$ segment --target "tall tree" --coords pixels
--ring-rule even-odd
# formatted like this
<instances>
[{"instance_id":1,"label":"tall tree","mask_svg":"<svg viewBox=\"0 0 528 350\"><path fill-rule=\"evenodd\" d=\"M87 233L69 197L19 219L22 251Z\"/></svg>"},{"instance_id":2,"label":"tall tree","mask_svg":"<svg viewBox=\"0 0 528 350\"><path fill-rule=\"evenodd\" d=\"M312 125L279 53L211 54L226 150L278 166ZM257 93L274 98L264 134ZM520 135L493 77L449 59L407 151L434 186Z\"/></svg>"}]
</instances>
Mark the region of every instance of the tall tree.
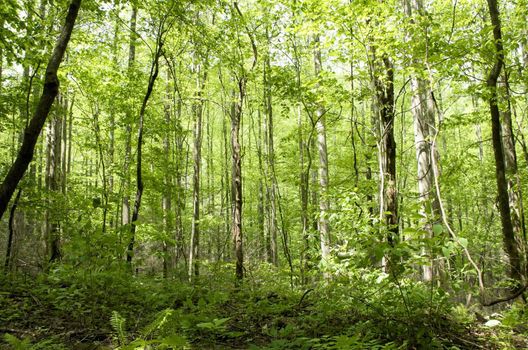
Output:
<instances>
[{"instance_id":1,"label":"tall tree","mask_svg":"<svg viewBox=\"0 0 528 350\"><path fill-rule=\"evenodd\" d=\"M501 24L499 10L496 0L488 0L488 7L493 30L494 46L495 50L494 55L494 64L490 71L486 82L490 93L489 104L491 119L493 148L495 160L495 172L498 194L498 202L501 219L504 247L509 259L510 265L509 273L511 278L519 284L522 280L521 258L513 227L509 203L508 186L506 175L504 147L501 132L501 126L499 105L497 87L499 77L504 64L504 51Z\"/></svg>"},{"instance_id":2,"label":"tall tree","mask_svg":"<svg viewBox=\"0 0 528 350\"><path fill-rule=\"evenodd\" d=\"M193 213L189 252L189 270L188 273L190 281L193 275L199 275L199 267L200 227L200 205L201 201L200 182L201 165L202 159L201 155L202 143L202 128L203 106L204 105L203 94L207 77L207 62L204 63L194 62L194 72L196 75L196 91L195 100L192 107L194 120L193 160ZM197 61L199 57L193 58Z\"/></svg>"},{"instance_id":3,"label":"tall tree","mask_svg":"<svg viewBox=\"0 0 528 350\"><path fill-rule=\"evenodd\" d=\"M422 218L421 226L426 233L426 237L433 238L433 223L438 220L440 213L438 201L433 188L433 177L431 143L434 135L435 125L434 103L430 86L431 82L426 79L420 77L426 74L421 74L426 68L426 61L428 57L421 58L413 51L412 63L415 70L412 74L410 83L412 92L411 101L411 110L413 117L415 147L416 151L418 192L421 205L420 211ZM421 30L423 25L421 17L425 15L425 10L422 0L407 0L405 5L406 9L406 14L409 18L411 24L409 38L410 42L419 42L416 36L421 34ZM427 281L431 281L433 277L433 268L432 264L427 264L423 266L423 278Z\"/></svg>"},{"instance_id":4,"label":"tall tree","mask_svg":"<svg viewBox=\"0 0 528 350\"><path fill-rule=\"evenodd\" d=\"M130 199L129 195L130 187L130 167L132 139L131 119L132 121L131 111L127 109L126 120L126 136L125 151L123 169L123 189L124 193L122 201L122 210L121 221L122 225L126 226L130 224ZM136 38L137 14L138 10L136 2L132 2L132 10L130 20L129 54L128 57L128 74L129 82L131 82L133 78L133 70L136 57Z\"/></svg>"},{"instance_id":5,"label":"tall tree","mask_svg":"<svg viewBox=\"0 0 528 350\"><path fill-rule=\"evenodd\" d=\"M319 199L319 222L318 226L320 238L321 258L323 262L327 262L330 256L330 230L328 220L329 210L328 187L328 157L326 135L326 125L325 108L319 99L315 115L316 119L315 123L317 132L317 146L319 158L319 188L320 192ZM314 38L314 64L316 77L321 80L322 65L320 37L317 34Z\"/></svg>"},{"instance_id":6,"label":"tall tree","mask_svg":"<svg viewBox=\"0 0 528 350\"><path fill-rule=\"evenodd\" d=\"M58 93L60 84L58 79L57 72L69 42L78 13L81 4L81 0L72 0L69 6L68 13L63 26L61 32L47 66L44 81L44 88L35 112L28 126L26 127L22 144L15 161L10 168L0 187L0 219L1 219L14 192L18 184L27 170L29 164L33 158L35 145L41 132L53 103Z\"/></svg>"},{"instance_id":7,"label":"tall tree","mask_svg":"<svg viewBox=\"0 0 528 350\"><path fill-rule=\"evenodd\" d=\"M396 180L396 144L394 134L395 109L394 104L394 64L386 51L378 55L376 47L372 45L371 50L370 67L374 89L373 116L377 125L379 144L378 143L379 158L380 184L380 219L384 221L387 227L387 241L392 247L398 239L398 225L399 219ZM395 262L389 261L388 267Z\"/></svg>"},{"instance_id":8,"label":"tall tree","mask_svg":"<svg viewBox=\"0 0 528 350\"><path fill-rule=\"evenodd\" d=\"M137 188L132 216L131 218L130 237L127 249L127 263L131 265L133 257L136 230L143 193L144 187L142 169L142 160L144 125L144 120L147 104L151 96L159 71L159 59L162 54L162 50L164 42L164 36L166 32L165 23L167 16L161 19L157 29L155 51L154 51L151 65L149 79L146 92L142 102L139 114L137 142L136 175Z\"/></svg>"},{"instance_id":9,"label":"tall tree","mask_svg":"<svg viewBox=\"0 0 528 350\"><path fill-rule=\"evenodd\" d=\"M253 53L253 59L252 64L249 70L244 66L243 57L240 58L239 67L236 78L237 92L233 91L233 101L231 105L231 139L232 161L231 187L232 191L231 197L232 211L232 224L231 226L235 252L236 266L235 274L237 281L242 280L244 275L243 269L244 255L243 251L242 220L242 204L243 200L242 191L242 159L240 139L240 128L243 109L246 93L248 74L255 68L257 61L257 49L251 32L247 26L246 20L241 11L237 2L233 2L233 10L239 18L249 38Z\"/></svg>"}]
</instances>

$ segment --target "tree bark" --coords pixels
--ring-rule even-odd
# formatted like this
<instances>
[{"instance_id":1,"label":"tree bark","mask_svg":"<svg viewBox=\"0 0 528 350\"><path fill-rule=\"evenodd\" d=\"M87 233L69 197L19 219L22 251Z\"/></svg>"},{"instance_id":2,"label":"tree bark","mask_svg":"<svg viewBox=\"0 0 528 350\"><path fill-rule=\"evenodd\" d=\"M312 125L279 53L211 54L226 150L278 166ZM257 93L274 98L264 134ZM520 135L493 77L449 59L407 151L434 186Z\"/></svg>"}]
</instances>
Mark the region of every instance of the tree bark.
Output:
<instances>
[{"instance_id":1,"label":"tree bark","mask_svg":"<svg viewBox=\"0 0 528 350\"><path fill-rule=\"evenodd\" d=\"M505 170L508 188L510 211L515 238L521 254L521 267L524 274L528 274L528 267L526 263L526 235L524 217L524 212L520 176L518 172L517 157L515 146L515 138L513 133L512 112L512 103L510 94L510 90L508 78L508 73L504 67L502 78L502 84L504 87L504 97L506 100L506 107L504 111L501 111L501 120L502 142L504 151L505 163Z\"/></svg>"},{"instance_id":2,"label":"tree bark","mask_svg":"<svg viewBox=\"0 0 528 350\"><path fill-rule=\"evenodd\" d=\"M191 232L189 251L189 266L188 277L191 282L193 275L199 276L199 266L200 228L200 207L201 199L200 184L201 162L202 134L203 101L202 97L207 77L207 67L200 67L200 65L196 65L196 85L197 91L196 96L196 100L193 105L194 125L193 160L193 214Z\"/></svg>"},{"instance_id":3,"label":"tree bark","mask_svg":"<svg viewBox=\"0 0 528 350\"><path fill-rule=\"evenodd\" d=\"M9 170L0 187L0 219L1 219L17 186L27 169L29 164L33 158L35 145L41 132L53 103L58 93L60 84L57 76L57 72L63 57L73 29L82 0L73 0L70 4L64 25L53 52L50 58L46 69L43 92L41 96L36 110L29 124L25 130L22 144L15 161Z\"/></svg>"},{"instance_id":4,"label":"tree bark","mask_svg":"<svg viewBox=\"0 0 528 350\"><path fill-rule=\"evenodd\" d=\"M317 146L319 158L319 167L318 171L319 179L319 226L318 224L320 238L321 256L322 263L327 263L330 256L330 230L328 220L329 203L328 194L328 156L327 152L325 110L324 106L319 103L317 107L316 113ZM320 47L320 39L318 34L314 39L315 44L314 59L315 74L319 79L322 71L322 63Z\"/></svg>"},{"instance_id":5,"label":"tree bark","mask_svg":"<svg viewBox=\"0 0 528 350\"><path fill-rule=\"evenodd\" d=\"M420 78L416 72L411 75L411 89L412 93L411 102L411 109L413 117L415 147L416 151L417 169L417 178L420 207L420 213L422 217L421 223L421 227L426 233L425 238L431 238L434 236L433 229L433 224L438 221L440 213L438 201L433 188L433 173L431 155L431 142L434 135L435 123L434 106L428 80ZM414 19L416 15L423 15L424 10L422 0L410 0L406 1L406 14L410 18L411 24L415 23ZM423 274L424 281L432 281L433 277L433 257L431 257L431 263L422 266ZM422 59L414 56L412 60L417 69L426 69ZM409 33L409 39L414 41L413 33Z\"/></svg>"},{"instance_id":6,"label":"tree bark","mask_svg":"<svg viewBox=\"0 0 528 350\"><path fill-rule=\"evenodd\" d=\"M159 69L159 58L162 52L163 40L162 36L163 34L162 28L160 25L156 45L156 52L155 52L151 68L147 90L142 103L139 115L137 146L137 153L136 174L137 188L131 222L130 232L131 234L127 249L127 263L131 266L133 255L137 222L139 215L144 186L142 174L142 149L143 141L144 119L147 104L153 90L154 85L158 75Z\"/></svg>"},{"instance_id":7,"label":"tree bark","mask_svg":"<svg viewBox=\"0 0 528 350\"><path fill-rule=\"evenodd\" d=\"M505 164L505 158L502 139L501 130L500 112L498 104L497 82L504 64L504 57L501 28L498 5L496 0L488 0L488 5L493 31L495 50L494 64L490 71L487 81L487 86L490 91L489 105L491 117L492 133L492 137L495 161L497 190L498 190L498 204L501 217L502 230L504 246L510 262L510 277L518 283L522 282L521 259L512 223L509 201Z\"/></svg>"},{"instance_id":8,"label":"tree bark","mask_svg":"<svg viewBox=\"0 0 528 350\"><path fill-rule=\"evenodd\" d=\"M14 227L15 213L18 205L22 190L19 189L16 196L10 211L9 223L8 226L9 229L8 234L8 238L6 250L6 254L5 261L4 265L5 273L8 273L11 267L11 263L13 243L15 232Z\"/></svg>"},{"instance_id":9,"label":"tree bark","mask_svg":"<svg viewBox=\"0 0 528 350\"><path fill-rule=\"evenodd\" d=\"M121 221L123 226L126 226L130 224L130 200L129 196L130 186L130 165L132 137L131 120L131 114L129 110L126 115L126 135L125 150L123 170L124 182L124 195L122 201L122 210ZM129 51L128 64L128 69L129 79L132 80L132 72L135 61L136 32L137 18L137 7L133 2L130 23Z\"/></svg>"},{"instance_id":10,"label":"tree bark","mask_svg":"<svg viewBox=\"0 0 528 350\"><path fill-rule=\"evenodd\" d=\"M237 99L232 103L231 114L231 138L232 160L231 188L232 218L232 237L234 245L236 265L235 276L238 281L242 280L244 275L243 269L243 262L244 258L243 254L242 219L242 206L243 202L242 191L242 187L241 148L239 139L240 125L242 114L242 108L244 101L246 89L246 77L238 78L238 96L233 97Z\"/></svg>"},{"instance_id":11,"label":"tree bark","mask_svg":"<svg viewBox=\"0 0 528 350\"><path fill-rule=\"evenodd\" d=\"M277 187L276 180L274 176L275 171L274 154L273 117L273 111L271 89L271 84L269 80L269 75L271 70L269 46L271 45L268 30L266 32L268 51L264 62L263 77L264 90L265 132L264 138L266 147L265 153L266 155L266 175L267 173L266 181L269 205L268 231L269 243L269 262L278 267L277 221L277 202L276 195Z\"/></svg>"},{"instance_id":12,"label":"tree bark","mask_svg":"<svg viewBox=\"0 0 528 350\"><path fill-rule=\"evenodd\" d=\"M387 240L390 246L394 246L398 240L399 234L399 230L398 226L399 220L396 180L396 145L394 135L394 70L392 62L385 52L381 57L377 57L375 49L371 48L372 58L371 69L375 94L375 100L373 104L373 116L377 118L379 137L380 187L380 198L381 202L380 209L380 219L384 221L387 228ZM389 255L389 262L384 267L389 270L397 263Z\"/></svg>"}]
</instances>

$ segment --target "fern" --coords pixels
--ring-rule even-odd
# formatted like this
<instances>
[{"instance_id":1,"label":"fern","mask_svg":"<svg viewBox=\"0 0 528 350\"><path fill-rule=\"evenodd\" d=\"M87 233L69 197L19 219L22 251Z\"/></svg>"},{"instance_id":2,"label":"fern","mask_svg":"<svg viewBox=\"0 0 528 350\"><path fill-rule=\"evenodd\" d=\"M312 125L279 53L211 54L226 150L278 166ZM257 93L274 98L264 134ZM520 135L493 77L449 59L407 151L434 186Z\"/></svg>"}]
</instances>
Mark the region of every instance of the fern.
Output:
<instances>
[{"instance_id":1,"label":"fern","mask_svg":"<svg viewBox=\"0 0 528 350\"><path fill-rule=\"evenodd\" d=\"M26 338L22 340L8 333L7 332L4 336L4 340L14 349L12 350L28 350L32 348L30 340Z\"/></svg>"},{"instance_id":2,"label":"fern","mask_svg":"<svg viewBox=\"0 0 528 350\"><path fill-rule=\"evenodd\" d=\"M143 337L146 338L152 335L153 332L163 327L169 320L174 311L173 309L165 309L157 314L156 319L145 328L142 333Z\"/></svg>"},{"instance_id":3,"label":"fern","mask_svg":"<svg viewBox=\"0 0 528 350\"><path fill-rule=\"evenodd\" d=\"M125 319L125 318L120 315L117 311L113 311L110 320L111 325L115 333L115 337L119 346L122 346L126 344Z\"/></svg>"}]
</instances>

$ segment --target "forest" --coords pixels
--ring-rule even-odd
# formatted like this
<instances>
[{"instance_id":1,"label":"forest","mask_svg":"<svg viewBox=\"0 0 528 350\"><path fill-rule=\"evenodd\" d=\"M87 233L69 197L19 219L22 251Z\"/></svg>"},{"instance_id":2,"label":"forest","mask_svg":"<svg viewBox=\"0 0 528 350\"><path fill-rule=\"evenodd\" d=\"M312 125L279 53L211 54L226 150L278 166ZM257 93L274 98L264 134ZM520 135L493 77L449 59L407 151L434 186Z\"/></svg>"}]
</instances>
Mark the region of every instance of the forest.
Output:
<instances>
[{"instance_id":1,"label":"forest","mask_svg":"<svg viewBox=\"0 0 528 350\"><path fill-rule=\"evenodd\" d=\"M129 0L0 0L0 339L0 348L17 350L196 349L528 349L528 246L524 207L528 197L528 0Z\"/></svg>"}]
</instances>

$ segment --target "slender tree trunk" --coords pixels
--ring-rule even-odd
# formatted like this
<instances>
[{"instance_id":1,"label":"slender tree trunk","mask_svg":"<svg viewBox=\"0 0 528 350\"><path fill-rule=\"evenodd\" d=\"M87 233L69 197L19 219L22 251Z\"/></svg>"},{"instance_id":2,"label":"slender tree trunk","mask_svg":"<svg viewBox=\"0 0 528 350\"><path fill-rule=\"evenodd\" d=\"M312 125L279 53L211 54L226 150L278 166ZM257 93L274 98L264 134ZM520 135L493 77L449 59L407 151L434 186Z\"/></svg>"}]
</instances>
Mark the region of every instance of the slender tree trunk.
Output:
<instances>
[{"instance_id":1,"label":"slender tree trunk","mask_svg":"<svg viewBox=\"0 0 528 350\"><path fill-rule=\"evenodd\" d=\"M223 118L222 128L223 136L223 143L224 147L223 151L224 159L224 170L223 177L224 181L225 197L225 229L226 233L231 232L232 234L232 227L230 218L232 215L232 206L233 201L231 195L230 187L228 184L232 182L229 176L229 169L228 150L229 146L227 128L226 118ZM224 252L223 254L225 260L231 254ZM230 203L230 205L227 204Z\"/></svg>"},{"instance_id":2,"label":"slender tree trunk","mask_svg":"<svg viewBox=\"0 0 528 350\"><path fill-rule=\"evenodd\" d=\"M201 67L197 64L196 69L196 85L197 91L196 96L196 100L193 105L194 125L193 160L193 213L189 252L189 268L188 275L191 282L193 275L199 276L199 266L200 230L200 207L201 199L200 184L201 162L202 134L203 101L202 97L207 77L207 67Z\"/></svg>"},{"instance_id":3,"label":"slender tree trunk","mask_svg":"<svg viewBox=\"0 0 528 350\"><path fill-rule=\"evenodd\" d=\"M109 200L108 199L107 180L106 165L104 157L104 151L102 143L100 130L99 119L99 109L96 104L94 114L94 130L95 138L99 161L101 165L102 189L103 196L102 215L103 213L102 222L102 228L101 226L102 233L106 233L106 226ZM96 177L100 176L98 170L96 173Z\"/></svg>"},{"instance_id":4,"label":"slender tree trunk","mask_svg":"<svg viewBox=\"0 0 528 350\"><path fill-rule=\"evenodd\" d=\"M495 62L489 74L487 81L487 86L490 91L489 105L490 109L492 130L492 137L495 160L497 191L498 189L498 202L501 219L503 238L505 250L509 258L510 266L509 274L512 279L519 283L522 281L521 259L518 245L515 238L510 209L505 164L505 159L501 129L500 113L498 103L497 83L504 63L504 57L501 28L498 5L496 0L488 0L488 4L493 32L495 47Z\"/></svg>"},{"instance_id":5,"label":"slender tree trunk","mask_svg":"<svg viewBox=\"0 0 528 350\"><path fill-rule=\"evenodd\" d=\"M0 46L0 95L2 92L3 74L3 48L4 47ZM2 31L4 27L4 18L0 18L0 31Z\"/></svg>"},{"instance_id":6,"label":"slender tree trunk","mask_svg":"<svg viewBox=\"0 0 528 350\"><path fill-rule=\"evenodd\" d=\"M80 6L82 0L72 0L68 12L63 28L47 66L44 83L44 88L36 110L31 120L24 133L24 138L16 159L3 181L0 187L0 219L1 219L16 188L33 157L35 145L37 141L59 89L59 81L57 76L57 72L67 47Z\"/></svg>"},{"instance_id":7,"label":"slender tree trunk","mask_svg":"<svg viewBox=\"0 0 528 350\"><path fill-rule=\"evenodd\" d=\"M513 132L511 97L509 91L508 72L504 69L503 77L504 95L507 101L505 110L501 114L501 125L502 137L505 160L505 167L508 189L510 210L514 234L518 245L522 254L521 261L523 274L528 274L528 267L526 263L526 235L524 217L524 212L520 176L518 172L517 157L515 146L515 140Z\"/></svg>"},{"instance_id":8,"label":"slender tree trunk","mask_svg":"<svg viewBox=\"0 0 528 350\"><path fill-rule=\"evenodd\" d=\"M324 263L326 263L330 257L330 230L328 220L329 210L328 187L328 156L327 152L325 110L324 105L318 105L316 112L317 147L319 156L319 189L320 193L319 200L319 227L321 254L321 258ZM320 39L318 35L314 39L315 43L314 62L316 76L320 78L322 70L322 63L320 47Z\"/></svg>"},{"instance_id":9,"label":"slender tree trunk","mask_svg":"<svg viewBox=\"0 0 528 350\"><path fill-rule=\"evenodd\" d=\"M15 213L18 205L22 190L19 189L15 198L12 206L10 212L9 222L8 227L9 229L8 234L8 238L6 250L6 254L5 261L4 265L5 273L9 272L11 267L11 263L13 243L15 232L14 225Z\"/></svg>"},{"instance_id":10,"label":"slender tree trunk","mask_svg":"<svg viewBox=\"0 0 528 350\"><path fill-rule=\"evenodd\" d=\"M170 140L171 132L171 100L169 84L167 83L166 87L166 91L164 109L165 122L164 127L165 127L163 143L165 165L164 172L164 180L163 178L164 187L162 197L163 227L164 232L163 245L163 277L167 278L169 274L170 256L169 245L172 227L171 212L172 190L172 181L170 161L171 149L171 144ZM167 68L167 82L168 82L170 78L169 70Z\"/></svg>"},{"instance_id":11,"label":"slender tree trunk","mask_svg":"<svg viewBox=\"0 0 528 350\"><path fill-rule=\"evenodd\" d=\"M267 55L264 61L263 77L264 93L265 129L265 135L264 136L266 148L265 152L267 161L266 168L267 190L269 201L268 235L270 239L269 252L270 253L269 260L274 266L278 266L277 222L277 201L276 196L277 186L276 181L273 175L275 171L274 158L274 148L273 111L271 89L271 84L269 80L269 75L271 70L269 46L271 45L268 30L266 31L268 50Z\"/></svg>"},{"instance_id":12,"label":"slender tree trunk","mask_svg":"<svg viewBox=\"0 0 528 350\"><path fill-rule=\"evenodd\" d=\"M265 133L265 127L260 108L259 108L257 113L258 117L258 133L256 143L257 141L257 153L259 169L258 192L257 220L260 245L259 243L259 257L264 261L268 261L269 254L267 240L267 231L266 219L267 209L265 191L264 187L267 186L267 179L264 166L263 133Z\"/></svg>"},{"instance_id":13,"label":"slender tree trunk","mask_svg":"<svg viewBox=\"0 0 528 350\"><path fill-rule=\"evenodd\" d=\"M48 251L50 262L61 260L60 241L60 226L57 212L51 208L57 207L54 205L56 194L60 191L61 185L61 155L62 133L61 129L62 125L62 96L58 94L57 103L57 107L51 120L48 126L47 141L47 154L46 177L46 188L52 195L52 199L48 202L48 206L46 212L46 240L48 247Z\"/></svg>"},{"instance_id":14,"label":"slender tree trunk","mask_svg":"<svg viewBox=\"0 0 528 350\"><path fill-rule=\"evenodd\" d=\"M432 99L432 94L429 87L430 82L421 78L415 72L411 76L411 88L412 92L411 103L411 109L413 117L415 147L416 151L418 192L421 207L420 211L422 217L421 226L426 232L426 237L431 239L434 235L433 230L433 224L437 221L440 214L438 201L433 190L433 173L431 155L431 142L434 135L435 125L434 105ZM423 15L424 11L422 0L408 0L406 3L406 12L412 24L415 23L414 19L416 15ZM433 277L433 261L434 257L431 257L431 263L423 266L423 279L426 281L432 281ZM413 57L413 63L419 69L425 69L425 65L421 58ZM409 39L414 40L413 33L409 33Z\"/></svg>"},{"instance_id":15,"label":"slender tree trunk","mask_svg":"<svg viewBox=\"0 0 528 350\"><path fill-rule=\"evenodd\" d=\"M126 113L126 134L124 162L123 168L124 184L123 188L124 194L122 201L122 217L121 221L123 226L128 226L130 223L130 199L129 195L130 189L130 164L132 139L132 131L131 126L132 122L132 118L130 110ZM133 2L130 23L129 53L128 62L128 69L129 79L132 80L132 74L135 61L136 36L137 14L137 6ZM127 259L128 261L128 254Z\"/></svg>"},{"instance_id":16,"label":"slender tree trunk","mask_svg":"<svg viewBox=\"0 0 528 350\"><path fill-rule=\"evenodd\" d=\"M242 233L242 206L243 202L242 191L242 187L241 148L239 138L242 111L246 90L246 78L244 77L238 79L238 96L233 96L234 101L231 110L231 139L232 161L232 173L231 177L232 183L231 195L232 213L232 236L234 245L236 264L236 278L240 281L244 277L243 266L243 248L242 244L243 240Z\"/></svg>"},{"instance_id":17,"label":"slender tree trunk","mask_svg":"<svg viewBox=\"0 0 528 350\"><path fill-rule=\"evenodd\" d=\"M390 245L394 246L398 239L399 230L398 225L399 220L396 181L396 145L394 135L394 70L392 62L386 54L381 57L377 57L375 49L371 48L372 57L371 68L375 98L373 105L373 116L377 118L379 137L379 141L380 193L380 219L384 220L387 227L387 240ZM383 265L388 270L397 263L389 256L388 264Z\"/></svg>"},{"instance_id":18,"label":"slender tree trunk","mask_svg":"<svg viewBox=\"0 0 528 350\"><path fill-rule=\"evenodd\" d=\"M159 57L161 56L163 41L162 34L163 36L162 28L159 29L154 57L151 68L147 90L142 103L139 115L137 147L137 153L136 174L137 188L131 222L131 226L130 231L131 235L127 249L127 263L131 266L133 255L135 240L136 224L139 217L139 213L143 192L144 186L142 174L142 149L143 141L144 119L147 104L152 92L159 70Z\"/></svg>"}]
</instances>

